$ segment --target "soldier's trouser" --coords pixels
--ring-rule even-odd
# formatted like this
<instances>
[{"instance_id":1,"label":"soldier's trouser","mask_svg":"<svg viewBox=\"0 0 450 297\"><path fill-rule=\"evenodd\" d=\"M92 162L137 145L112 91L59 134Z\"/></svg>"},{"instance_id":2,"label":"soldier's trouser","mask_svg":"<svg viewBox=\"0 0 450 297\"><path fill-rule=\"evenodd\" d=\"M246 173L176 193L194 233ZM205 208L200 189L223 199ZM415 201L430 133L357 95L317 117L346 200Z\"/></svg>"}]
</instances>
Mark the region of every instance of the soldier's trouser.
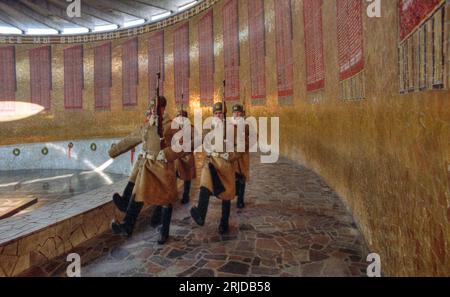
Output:
<instances>
[{"instance_id":1,"label":"soldier's trouser","mask_svg":"<svg viewBox=\"0 0 450 297\"><path fill-rule=\"evenodd\" d=\"M191 208L191 215L194 220L197 224L202 226L204 225L207 212L209 204L209 200L212 193L205 187L200 187L200 191L198 203L198 206L196 207Z\"/></svg>"},{"instance_id":2,"label":"soldier's trouser","mask_svg":"<svg viewBox=\"0 0 450 297\"><path fill-rule=\"evenodd\" d=\"M189 202L190 194L191 182L190 180L188 181L184 181L183 190L183 196L181 202L184 204Z\"/></svg>"},{"instance_id":3,"label":"soldier's trouser","mask_svg":"<svg viewBox=\"0 0 450 297\"><path fill-rule=\"evenodd\" d=\"M142 202L136 202L134 198L135 197L133 197L128 206L124 220L124 223L129 225L133 228L137 220L138 216L142 209L144 205L144 203Z\"/></svg>"},{"instance_id":4,"label":"soldier's trouser","mask_svg":"<svg viewBox=\"0 0 450 297\"><path fill-rule=\"evenodd\" d=\"M131 182L128 182L126 186L122 195L121 197L117 192L113 196L113 201L117 208L122 212L126 212L128 207L135 184Z\"/></svg>"},{"instance_id":5,"label":"soldier's trouser","mask_svg":"<svg viewBox=\"0 0 450 297\"><path fill-rule=\"evenodd\" d=\"M229 218L231 206L231 201L227 200L222 200L222 213L220 222L219 227L219 232L222 234L227 232L228 230L229 222Z\"/></svg>"},{"instance_id":6,"label":"soldier's trouser","mask_svg":"<svg viewBox=\"0 0 450 297\"><path fill-rule=\"evenodd\" d=\"M155 206L155 208L153 210L151 218L151 222L150 223L152 227L156 227L161 224L162 214L162 206Z\"/></svg>"},{"instance_id":7,"label":"soldier's trouser","mask_svg":"<svg viewBox=\"0 0 450 297\"><path fill-rule=\"evenodd\" d=\"M246 185L245 176L240 174L236 174L236 188L237 202L237 206L238 208L242 208L245 206L244 199L245 189Z\"/></svg>"},{"instance_id":8,"label":"soldier's trouser","mask_svg":"<svg viewBox=\"0 0 450 297\"><path fill-rule=\"evenodd\" d=\"M172 214L172 205L168 204L170 205L162 207L162 226L160 232L160 236L158 242L160 244L164 244L167 240L169 236L170 230L170 226Z\"/></svg>"}]
</instances>

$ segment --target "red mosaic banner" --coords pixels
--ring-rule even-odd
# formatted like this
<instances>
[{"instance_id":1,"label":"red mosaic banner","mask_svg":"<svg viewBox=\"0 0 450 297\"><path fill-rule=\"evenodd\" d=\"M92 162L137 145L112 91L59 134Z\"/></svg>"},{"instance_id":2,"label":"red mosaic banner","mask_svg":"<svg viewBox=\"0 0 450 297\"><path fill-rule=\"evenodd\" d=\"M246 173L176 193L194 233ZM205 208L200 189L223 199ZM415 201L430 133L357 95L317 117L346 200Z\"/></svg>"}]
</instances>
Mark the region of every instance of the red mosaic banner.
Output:
<instances>
[{"instance_id":1,"label":"red mosaic banner","mask_svg":"<svg viewBox=\"0 0 450 297\"><path fill-rule=\"evenodd\" d=\"M9 46L7 47L0 47L0 101L15 101L15 93L17 88L16 81L15 58L15 46Z\"/></svg>"},{"instance_id":2,"label":"red mosaic banner","mask_svg":"<svg viewBox=\"0 0 450 297\"><path fill-rule=\"evenodd\" d=\"M323 45L322 11L323 0L304 0L303 4L304 12L304 28L305 42L306 64L307 86L307 91L313 91L321 89L325 86L325 73L324 68Z\"/></svg>"},{"instance_id":3,"label":"red mosaic banner","mask_svg":"<svg viewBox=\"0 0 450 297\"><path fill-rule=\"evenodd\" d=\"M400 20L399 22L400 40L402 41L417 29L439 6L445 2L445 0L399 0L399 16Z\"/></svg>"},{"instance_id":4,"label":"red mosaic banner","mask_svg":"<svg viewBox=\"0 0 450 297\"><path fill-rule=\"evenodd\" d=\"M174 41L174 65L175 103L189 103L189 78L190 70L189 49L190 51L189 42L189 23L187 23L176 29L173 35Z\"/></svg>"},{"instance_id":5,"label":"red mosaic banner","mask_svg":"<svg viewBox=\"0 0 450 297\"><path fill-rule=\"evenodd\" d=\"M224 65L224 78L226 82L225 93L226 100L239 100L240 96L239 71L240 62L239 45L239 35L238 4L237 0L230 0L224 5L222 13L223 41Z\"/></svg>"},{"instance_id":6,"label":"red mosaic banner","mask_svg":"<svg viewBox=\"0 0 450 297\"><path fill-rule=\"evenodd\" d=\"M132 39L131 39L122 44L122 102L123 106L133 106L137 105L138 79L138 41L137 37Z\"/></svg>"},{"instance_id":7,"label":"red mosaic banner","mask_svg":"<svg viewBox=\"0 0 450 297\"><path fill-rule=\"evenodd\" d=\"M253 0L248 2L249 26L249 36L250 58L251 86L251 99L262 99L266 97L265 58L266 51L265 46L265 23L264 4L264 0Z\"/></svg>"},{"instance_id":8,"label":"red mosaic banner","mask_svg":"<svg viewBox=\"0 0 450 297\"><path fill-rule=\"evenodd\" d=\"M362 9L362 0L337 0L337 27L338 47L339 69L339 74L340 80L344 80L360 72L364 67L363 36Z\"/></svg>"},{"instance_id":9,"label":"red mosaic banner","mask_svg":"<svg viewBox=\"0 0 450 297\"><path fill-rule=\"evenodd\" d=\"M46 109L50 109L50 101L52 85L51 57L51 48L52 47L48 46L32 49L29 51L30 69L30 78L31 98L31 102L41 106Z\"/></svg>"},{"instance_id":10,"label":"red mosaic banner","mask_svg":"<svg viewBox=\"0 0 450 297\"><path fill-rule=\"evenodd\" d=\"M160 31L150 36L149 40L148 61L148 69L149 91L149 100L156 97L157 77L157 73L161 73L161 78L159 82L160 92L161 95L164 94L164 84L165 76L164 65L165 67L164 58L164 31Z\"/></svg>"},{"instance_id":11,"label":"red mosaic banner","mask_svg":"<svg viewBox=\"0 0 450 297\"><path fill-rule=\"evenodd\" d=\"M82 107L83 90L84 86L83 59L83 45L79 45L64 49L64 105L66 109L81 109Z\"/></svg>"},{"instance_id":12,"label":"red mosaic banner","mask_svg":"<svg viewBox=\"0 0 450 297\"><path fill-rule=\"evenodd\" d=\"M276 38L277 75L278 87L278 97L289 97L293 95L293 53L292 42L293 34L292 23L291 0L275 0L275 16Z\"/></svg>"},{"instance_id":13,"label":"red mosaic banner","mask_svg":"<svg viewBox=\"0 0 450 297\"><path fill-rule=\"evenodd\" d=\"M214 43L213 20L213 11L211 10L204 16L200 20L198 25L199 35L199 63L200 85L200 101L205 102L212 102L214 95Z\"/></svg>"},{"instance_id":14,"label":"red mosaic banner","mask_svg":"<svg viewBox=\"0 0 450 297\"><path fill-rule=\"evenodd\" d=\"M111 102L112 73L111 48L111 41L102 45L98 46L94 48L94 86L95 108L101 109L106 108L110 108Z\"/></svg>"}]
</instances>

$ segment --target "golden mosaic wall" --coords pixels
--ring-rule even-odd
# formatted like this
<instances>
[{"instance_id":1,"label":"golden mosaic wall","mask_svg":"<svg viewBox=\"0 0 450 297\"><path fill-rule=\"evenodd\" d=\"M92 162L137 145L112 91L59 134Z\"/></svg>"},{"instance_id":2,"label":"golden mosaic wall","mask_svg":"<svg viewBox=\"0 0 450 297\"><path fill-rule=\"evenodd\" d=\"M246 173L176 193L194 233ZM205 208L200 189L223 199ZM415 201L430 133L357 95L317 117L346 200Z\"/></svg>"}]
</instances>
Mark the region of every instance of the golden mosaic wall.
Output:
<instances>
[{"instance_id":1,"label":"golden mosaic wall","mask_svg":"<svg viewBox=\"0 0 450 297\"><path fill-rule=\"evenodd\" d=\"M338 66L335 1L324 1L323 21L326 80L324 89L315 93L306 93L302 0L292 0L294 31L294 106L278 106L277 94L274 0L265 0L267 101L265 106L252 107L246 99L249 115L279 116L281 125L281 154L315 169L339 193L355 216L372 250L381 255L383 273L390 275L450 275L450 95L448 90L417 92L406 94L399 94L397 15L397 1L382 1L382 18L368 18L364 13L365 67L365 100L345 101L340 99L341 90L338 77ZM113 75L112 106L110 112L95 112L93 106L93 44L85 44L85 76L84 107L83 111L65 111L63 104L63 74L62 51L67 45L53 45L53 78L52 107L50 111L16 122L0 123L0 144L81 138L120 136L126 134L142 121L147 98L147 34L139 35L139 107L122 109L121 100L121 39L113 41ZM241 97L250 98L250 77L247 2L252 0L239 0L241 69ZM190 19L191 63L190 93L191 107L199 106L198 25L199 15ZM214 5L215 75L215 99L219 101L223 76L222 27L221 10L224 0ZM27 51L31 46L19 45L17 49L18 100L29 101L29 71ZM166 73L165 90L169 103L173 102L173 27L168 27L165 34ZM446 20L447 36L446 51L448 43L450 9L447 8ZM170 113L175 111L172 103Z\"/></svg>"}]
</instances>

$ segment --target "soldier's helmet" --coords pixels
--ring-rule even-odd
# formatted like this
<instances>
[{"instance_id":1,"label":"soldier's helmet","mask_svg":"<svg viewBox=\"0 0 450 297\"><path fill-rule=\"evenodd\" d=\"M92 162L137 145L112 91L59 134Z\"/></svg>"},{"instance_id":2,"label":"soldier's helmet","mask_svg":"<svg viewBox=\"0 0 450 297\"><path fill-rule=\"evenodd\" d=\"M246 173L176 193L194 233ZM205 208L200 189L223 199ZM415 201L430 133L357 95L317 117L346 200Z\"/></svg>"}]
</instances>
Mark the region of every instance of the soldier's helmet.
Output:
<instances>
[{"instance_id":1,"label":"soldier's helmet","mask_svg":"<svg viewBox=\"0 0 450 297\"><path fill-rule=\"evenodd\" d=\"M223 113L223 107L222 102L216 102L213 106L213 113L218 111L222 111Z\"/></svg>"},{"instance_id":2,"label":"soldier's helmet","mask_svg":"<svg viewBox=\"0 0 450 297\"><path fill-rule=\"evenodd\" d=\"M186 117L187 119L188 115L188 114L186 110L179 110L176 115L176 117L183 116L181 117Z\"/></svg>"},{"instance_id":3,"label":"soldier's helmet","mask_svg":"<svg viewBox=\"0 0 450 297\"><path fill-rule=\"evenodd\" d=\"M242 112L243 114L244 110L244 109L242 105L240 104L235 104L232 109L233 112Z\"/></svg>"}]
</instances>

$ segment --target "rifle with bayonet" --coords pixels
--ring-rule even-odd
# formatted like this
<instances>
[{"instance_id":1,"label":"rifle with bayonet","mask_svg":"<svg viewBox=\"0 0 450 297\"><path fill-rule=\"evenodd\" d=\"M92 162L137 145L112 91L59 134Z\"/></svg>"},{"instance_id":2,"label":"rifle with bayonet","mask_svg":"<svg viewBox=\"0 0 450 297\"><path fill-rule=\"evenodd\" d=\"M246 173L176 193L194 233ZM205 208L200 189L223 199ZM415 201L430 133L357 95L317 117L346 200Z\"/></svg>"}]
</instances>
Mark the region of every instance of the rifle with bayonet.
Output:
<instances>
[{"instance_id":1,"label":"rifle with bayonet","mask_svg":"<svg viewBox=\"0 0 450 297\"><path fill-rule=\"evenodd\" d=\"M161 73L159 72L155 75L157 76L156 91L156 103L157 123L157 128L158 134L162 143L163 133L163 124L162 126L163 116L161 110L160 90L160 83Z\"/></svg>"},{"instance_id":2,"label":"rifle with bayonet","mask_svg":"<svg viewBox=\"0 0 450 297\"><path fill-rule=\"evenodd\" d=\"M224 133L224 139L226 139L226 125L227 113L226 96L225 90L226 86L226 80L223 80L223 88L222 101L223 115Z\"/></svg>"}]
</instances>

